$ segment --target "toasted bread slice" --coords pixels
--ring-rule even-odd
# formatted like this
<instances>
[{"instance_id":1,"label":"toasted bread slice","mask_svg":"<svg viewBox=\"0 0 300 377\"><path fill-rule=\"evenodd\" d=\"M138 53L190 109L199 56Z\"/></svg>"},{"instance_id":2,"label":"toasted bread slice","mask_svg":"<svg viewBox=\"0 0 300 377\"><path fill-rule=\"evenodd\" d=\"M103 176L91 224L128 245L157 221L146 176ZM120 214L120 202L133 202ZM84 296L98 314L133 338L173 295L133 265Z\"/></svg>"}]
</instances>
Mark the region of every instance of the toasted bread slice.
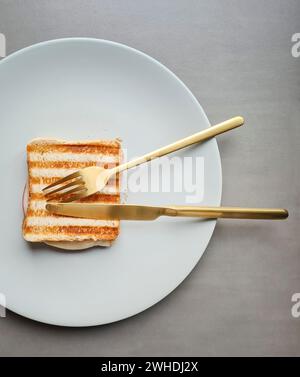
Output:
<instances>
[{"instance_id":1,"label":"toasted bread slice","mask_svg":"<svg viewBox=\"0 0 300 377\"><path fill-rule=\"evenodd\" d=\"M95 246L110 246L119 234L119 221L110 221L76 218L51 214L45 208L46 201L43 194L42 189L52 182L81 168L97 165L107 167L118 165L121 159L121 146L119 140L107 141L103 140L81 141L67 141L52 139L34 139L27 146L28 180L28 203L23 224L23 235L26 240L32 242L44 242L53 246L70 250L77 250ZM113 181L109 182L102 192L80 200L80 202L99 203L120 203L119 177Z\"/></svg>"}]
</instances>

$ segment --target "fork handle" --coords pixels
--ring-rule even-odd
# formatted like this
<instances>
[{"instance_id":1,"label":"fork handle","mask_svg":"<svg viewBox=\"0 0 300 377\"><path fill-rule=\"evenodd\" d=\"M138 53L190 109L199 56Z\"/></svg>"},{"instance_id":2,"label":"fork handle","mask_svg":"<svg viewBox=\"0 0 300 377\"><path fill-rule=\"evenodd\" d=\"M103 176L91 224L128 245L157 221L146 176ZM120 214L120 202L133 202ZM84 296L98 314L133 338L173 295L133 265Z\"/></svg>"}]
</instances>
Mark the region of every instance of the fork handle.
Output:
<instances>
[{"instance_id":1,"label":"fork handle","mask_svg":"<svg viewBox=\"0 0 300 377\"><path fill-rule=\"evenodd\" d=\"M186 147L206 140L220 134L243 125L244 120L241 116L237 116L211 127L185 138L166 146L149 153L123 164L111 169L111 173L117 173L130 168L137 166L141 164L149 161L163 156L181 149Z\"/></svg>"},{"instance_id":2,"label":"fork handle","mask_svg":"<svg viewBox=\"0 0 300 377\"><path fill-rule=\"evenodd\" d=\"M272 208L252 208L230 207L203 207L175 206L171 206L164 209L164 215L169 216L197 217L206 218L222 218L245 219L268 219L275 220L284 219L288 217L288 212L286 209Z\"/></svg>"}]
</instances>

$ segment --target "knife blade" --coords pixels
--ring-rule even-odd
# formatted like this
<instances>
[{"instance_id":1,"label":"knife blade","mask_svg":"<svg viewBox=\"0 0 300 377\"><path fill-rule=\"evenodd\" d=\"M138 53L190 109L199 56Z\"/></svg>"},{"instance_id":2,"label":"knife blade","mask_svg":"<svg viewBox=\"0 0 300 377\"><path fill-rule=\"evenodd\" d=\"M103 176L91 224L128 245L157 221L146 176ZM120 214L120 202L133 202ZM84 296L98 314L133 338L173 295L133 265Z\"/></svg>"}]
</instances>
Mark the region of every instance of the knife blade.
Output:
<instances>
[{"instance_id":1,"label":"knife blade","mask_svg":"<svg viewBox=\"0 0 300 377\"><path fill-rule=\"evenodd\" d=\"M95 219L116 220L154 220L163 214L165 210L163 207L158 207L135 205L109 204L76 203L50 203L46 205L46 209L51 212L56 214L75 217Z\"/></svg>"}]
</instances>

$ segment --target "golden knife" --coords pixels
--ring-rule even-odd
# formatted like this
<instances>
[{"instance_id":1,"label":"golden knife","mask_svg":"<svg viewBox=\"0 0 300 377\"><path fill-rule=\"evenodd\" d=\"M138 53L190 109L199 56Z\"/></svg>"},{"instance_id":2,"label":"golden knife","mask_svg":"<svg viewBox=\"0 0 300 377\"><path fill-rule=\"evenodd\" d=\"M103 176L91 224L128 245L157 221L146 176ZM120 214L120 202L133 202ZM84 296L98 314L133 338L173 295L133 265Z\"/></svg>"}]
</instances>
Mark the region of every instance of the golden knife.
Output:
<instances>
[{"instance_id":1,"label":"golden knife","mask_svg":"<svg viewBox=\"0 0 300 377\"><path fill-rule=\"evenodd\" d=\"M273 220L280 219L284 219L288 217L288 212L286 209L270 208L252 208L230 207L213 207L191 206L169 206L165 207L159 206L134 205L128 204L103 204L81 203L74 203L50 203L46 205L46 209L52 213L68 216L75 217L95 219L114 220L154 220L161 216L170 216L174 217L178 216L187 217L212 218L254 219L269 219Z\"/></svg>"}]
</instances>

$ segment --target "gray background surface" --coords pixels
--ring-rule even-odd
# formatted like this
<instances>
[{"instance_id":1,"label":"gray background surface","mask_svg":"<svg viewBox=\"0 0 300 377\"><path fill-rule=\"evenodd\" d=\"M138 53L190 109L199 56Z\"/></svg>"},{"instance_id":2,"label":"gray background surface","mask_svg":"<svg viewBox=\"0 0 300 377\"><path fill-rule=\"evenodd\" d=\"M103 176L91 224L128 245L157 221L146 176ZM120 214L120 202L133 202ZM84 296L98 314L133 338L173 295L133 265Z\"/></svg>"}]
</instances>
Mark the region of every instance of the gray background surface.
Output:
<instances>
[{"instance_id":1,"label":"gray background surface","mask_svg":"<svg viewBox=\"0 0 300 377\"><path fill-rule=\"evenodd\" d=\"M26 46L45 40L74 36L102 38L123 43L149 54L164 64L183 80L199 100L212 124L241 113L246 119L246 127L218 138L223 170L223 204L250 206L281 206L290 209L290 218L284 222L220 221L205 254L192 273L176 291L154 307L132 318L106 326L83 329L62 328L36 323L8 311L6 318L0 318L0 355L33 356L59 355L116 356L224 356L228 355L247 356L300 355L300 319L291 316L291 294L300 291L300 171L299 167L300 157L300 59L291 56L291 36L300 31L300 0L199 1L169 0L146 1L20 0L0 0L0 32L6 34L8 54Z\"/></svg>"}]
</instances>

